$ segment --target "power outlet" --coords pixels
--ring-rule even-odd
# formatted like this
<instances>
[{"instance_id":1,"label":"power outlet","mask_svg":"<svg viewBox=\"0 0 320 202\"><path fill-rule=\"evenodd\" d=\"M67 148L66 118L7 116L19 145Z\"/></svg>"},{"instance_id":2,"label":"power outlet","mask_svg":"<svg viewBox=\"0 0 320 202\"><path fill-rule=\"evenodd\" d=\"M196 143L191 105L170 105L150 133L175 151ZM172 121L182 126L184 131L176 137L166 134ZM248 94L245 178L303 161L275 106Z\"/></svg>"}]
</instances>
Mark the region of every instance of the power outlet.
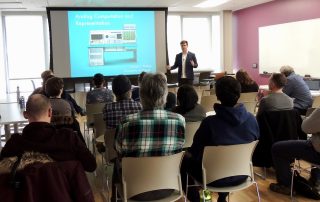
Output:
<instances>
[{"instance_id":1,"label":"power outlet","mask_svg":"<svg viewBox=\"0 0 320 202\"><path fill-rule=\"evenodd\" d=\"M258 64L257 66L257 63L253 63L252 66L252 68L257 68Z\"/></svg>"}]
</instances>

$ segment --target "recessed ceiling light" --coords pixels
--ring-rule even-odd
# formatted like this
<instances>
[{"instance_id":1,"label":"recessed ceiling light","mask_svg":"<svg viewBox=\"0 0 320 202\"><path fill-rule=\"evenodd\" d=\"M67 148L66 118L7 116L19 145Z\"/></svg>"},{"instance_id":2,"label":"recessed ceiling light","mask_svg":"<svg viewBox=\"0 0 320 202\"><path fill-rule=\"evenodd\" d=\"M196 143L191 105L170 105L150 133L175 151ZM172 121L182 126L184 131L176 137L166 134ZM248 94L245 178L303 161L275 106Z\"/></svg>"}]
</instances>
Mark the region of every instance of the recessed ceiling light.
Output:
<instances>
[{"instance_id":1,"label":"recessed ceiling light","mask_svg":"<svg viewBox=\"0 0 320 202\"><path fill-rule=\"evenodd\" d=\"M225 3L231 0L207 0L205 1L204 1L201 3L194 6L195 7L205 8L208 7L215 7Z\"/></svg>"}]
</instances>

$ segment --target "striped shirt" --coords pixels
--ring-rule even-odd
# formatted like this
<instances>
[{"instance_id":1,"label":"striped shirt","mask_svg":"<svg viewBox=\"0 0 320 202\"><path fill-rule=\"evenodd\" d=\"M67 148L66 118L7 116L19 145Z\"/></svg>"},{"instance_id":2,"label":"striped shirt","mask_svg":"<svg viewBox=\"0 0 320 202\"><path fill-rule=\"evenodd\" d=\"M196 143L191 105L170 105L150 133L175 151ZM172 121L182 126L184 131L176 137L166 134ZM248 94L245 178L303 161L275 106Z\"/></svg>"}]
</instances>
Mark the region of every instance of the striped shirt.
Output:
<instances>
[{"instance_id":1,"label":"striped shirt","mask_svg":"<svg viewBox=\"0 0 320 202\"><path fill-rule=\"evenodd\" d=\"M115 147L120 156L132 156L136 157L147 156L162 156L174 154L180 152L182 149L184 144L185 122L184 117L178 114L161 109L144 111L129 115L118 124L115 140Z\"/></svg>"},{"instance_id":2,"label":"striped shirt","mask_svg":"<svg viewBox=\"0 0 320 202\"><path fill-rule=\"evenodd\" d=\"M136 113L142 109L142 107L140 103L132 100L131 99L129 100L123 100L106 104L103 110L103 116L106 123L107 128L116 128L118 125L121 119L130 114Z\"/></svg>"}]
</instances>

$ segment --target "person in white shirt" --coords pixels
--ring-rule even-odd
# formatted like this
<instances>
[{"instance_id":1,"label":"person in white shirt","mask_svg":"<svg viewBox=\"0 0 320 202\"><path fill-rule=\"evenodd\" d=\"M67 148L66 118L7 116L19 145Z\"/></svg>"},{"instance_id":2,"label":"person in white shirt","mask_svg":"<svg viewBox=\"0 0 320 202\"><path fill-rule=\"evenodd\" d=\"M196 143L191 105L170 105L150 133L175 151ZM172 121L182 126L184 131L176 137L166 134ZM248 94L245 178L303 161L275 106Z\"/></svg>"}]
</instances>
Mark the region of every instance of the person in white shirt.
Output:
<instances>
[{"instance_id":1,"label":"person in white shirt","mask_svg":"<svg viewBox=\"0 0 320 202\"><path fill-rule=\"evenodd\" d=\"M176 55L175 62L173 66L168 65L166 69L171 70L178 68L178 78L179 86L186 84L193 85L194 75L193 68L197 68L198 66L197 60L195 54L189 51L188 50L188 41L184 40L183 39L180 43L180 44L182 51L182 52Z\"/></svg>"}]
</instances>

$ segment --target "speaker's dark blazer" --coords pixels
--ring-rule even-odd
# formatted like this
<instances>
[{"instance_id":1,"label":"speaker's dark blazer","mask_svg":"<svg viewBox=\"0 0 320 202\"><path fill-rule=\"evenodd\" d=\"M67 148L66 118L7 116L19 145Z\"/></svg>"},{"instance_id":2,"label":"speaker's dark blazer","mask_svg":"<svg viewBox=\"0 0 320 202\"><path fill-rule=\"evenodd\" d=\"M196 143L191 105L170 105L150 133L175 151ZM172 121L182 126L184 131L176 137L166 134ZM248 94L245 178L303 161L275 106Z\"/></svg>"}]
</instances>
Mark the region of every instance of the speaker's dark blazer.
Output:
<instances>
[{"instance_id":1,"label":"speaker's dark blazer","mask_svg":"<svg viewBox=\"0 0 320 202\"><path fill-rule=\"evenodd\" d=\"M195 79L194 78L194 75L193 68L197 68L198 66L197 60L195 54L191 52L188 51L186 59L186 77L191 80ZM171 66L171 70L178 68L178 80L180 81L182 74L182 53L180 53L176 55L175 62L173 66ZM190 61L192 60L194 61L194 65L193 67Z\"/></svg>"}]
</instances>

